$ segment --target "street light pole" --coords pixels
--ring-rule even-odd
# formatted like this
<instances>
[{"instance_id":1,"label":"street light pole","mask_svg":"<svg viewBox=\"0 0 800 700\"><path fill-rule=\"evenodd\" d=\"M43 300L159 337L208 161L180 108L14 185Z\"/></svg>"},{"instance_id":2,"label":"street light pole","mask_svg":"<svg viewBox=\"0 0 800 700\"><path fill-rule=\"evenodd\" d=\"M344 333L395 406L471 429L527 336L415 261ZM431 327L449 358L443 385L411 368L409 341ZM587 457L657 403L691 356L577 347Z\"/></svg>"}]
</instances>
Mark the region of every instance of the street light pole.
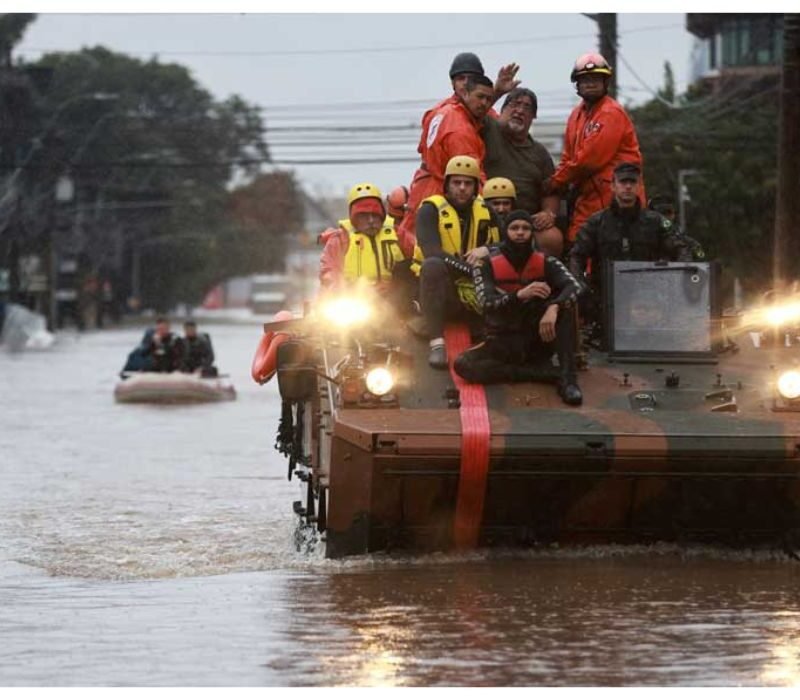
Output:
<instances>
[{"instance_id":1,"label":"street light pole","mask_svg":"<svg viewBox=\"0 0 800 700\"><path fill-rule=\"evenodd\" d=\"M74 188L70 179L62 176L56 184L54 196L56 202L56 206L51 207L51 211L48 241L48 275L49 279L48 292L48 328L54 333L58 326L58 301L57 288L59 268L59 256L54 231L56 224L57 212L56 208L59 203L71 201L74 194Z\"/></svg>"}]
</instances>

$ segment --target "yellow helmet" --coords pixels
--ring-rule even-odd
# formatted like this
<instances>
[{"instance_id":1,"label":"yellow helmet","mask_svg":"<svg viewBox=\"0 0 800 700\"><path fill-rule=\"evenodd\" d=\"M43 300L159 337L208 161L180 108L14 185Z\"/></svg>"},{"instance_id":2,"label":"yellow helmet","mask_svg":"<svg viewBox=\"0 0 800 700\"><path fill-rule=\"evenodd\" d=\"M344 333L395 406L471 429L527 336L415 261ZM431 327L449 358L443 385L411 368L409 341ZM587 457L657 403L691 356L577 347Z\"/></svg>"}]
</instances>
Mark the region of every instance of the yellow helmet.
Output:
<instances>
[{"instance_id":1,"label":"yellow helmet","mask_svg":"<svg viewBox=\"0 0 800 700\"><path fill-rule=\"evenodd\" d=\"M469 156L454 156L448 162L445 171L445 178L454 175L458 175L472 177L479 181L480 177L480 168L476 159Z\"/></svg>"},{"instance_id":2,"label":"yellow helmet","mask_svg":"<svg viewBox=\"0 0 800 700\"><path fill-rule=\"evenodd\" d=\"M516 199L516 192L515 187L512 181L503 177L495 177L486 181L483 191L483 197L485 200L499 198L507 198Z\"/></svg>"},{"instance_id":3,"label":"yellow helmet","mask_svg":"<svg viewBox=\"0 0 800 700\"><path fill-rule=\"evenodd\" d=\"M348 207L358 200L368 198L376 198L382 201L382 195L379 189L374 185L370 183L360 183L351 187L348 196Z\"/></svg>"}]
</instances>

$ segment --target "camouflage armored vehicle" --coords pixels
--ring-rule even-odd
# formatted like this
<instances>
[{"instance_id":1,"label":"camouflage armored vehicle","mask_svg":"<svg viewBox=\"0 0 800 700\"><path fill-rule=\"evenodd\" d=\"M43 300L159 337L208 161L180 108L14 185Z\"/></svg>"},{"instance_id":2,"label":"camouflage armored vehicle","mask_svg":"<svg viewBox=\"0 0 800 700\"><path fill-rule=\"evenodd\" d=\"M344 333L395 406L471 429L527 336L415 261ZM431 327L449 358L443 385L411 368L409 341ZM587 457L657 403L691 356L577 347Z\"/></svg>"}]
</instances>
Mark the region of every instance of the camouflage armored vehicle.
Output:
<instances>
[{"instance_id":1,"label":"camouflage armored vehicle","mask_svg":"<svg viewBox=\"0 0 800 700\"><path fill-rule=\"evenodd\" d=\"M604 301L602 331L594 345L584 345L584 368L579 377L585 403L576 409L563 405L551 384L468 385L451 372L431 369L426 362L428 346L382 308L366 306L364 296L328 301L299 318L265 325L265 347L273 343L274 366L254 377L261 382L275 369L284 406L276 447L289 458L289 476L302 480L302 498L293 505L302 522L322 533L327 556L336 557L397 548L421 550L498 545L695 542L740 546L760 545L791 546L800 530L800 301L772 299L768 306L725 318L720 311L713 264L617 262L611 267ZM450 359L470 343L464 328L447 330Z\"/></svg>"}]
</instances>

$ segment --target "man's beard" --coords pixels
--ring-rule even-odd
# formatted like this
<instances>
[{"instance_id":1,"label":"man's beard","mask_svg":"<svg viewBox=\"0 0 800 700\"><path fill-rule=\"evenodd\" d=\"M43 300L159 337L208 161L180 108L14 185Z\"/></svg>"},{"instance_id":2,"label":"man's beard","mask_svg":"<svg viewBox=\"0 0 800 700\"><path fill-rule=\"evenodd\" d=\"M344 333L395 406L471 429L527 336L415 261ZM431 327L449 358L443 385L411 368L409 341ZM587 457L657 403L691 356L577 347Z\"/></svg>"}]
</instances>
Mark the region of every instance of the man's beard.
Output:
<instances>
[{"instance_id":1,"label":"man's beard","mask_svg":"<svg viewBox=\"0 0 800 700\"><path fill-rule=\"evenodd\" d=\"M507 124L507 128L510 134L515 137L518 138L522 137L526 135L528 130L526 130L523 123L519 122L515 122L509 121Z\"/></svg>"}]
</instances>

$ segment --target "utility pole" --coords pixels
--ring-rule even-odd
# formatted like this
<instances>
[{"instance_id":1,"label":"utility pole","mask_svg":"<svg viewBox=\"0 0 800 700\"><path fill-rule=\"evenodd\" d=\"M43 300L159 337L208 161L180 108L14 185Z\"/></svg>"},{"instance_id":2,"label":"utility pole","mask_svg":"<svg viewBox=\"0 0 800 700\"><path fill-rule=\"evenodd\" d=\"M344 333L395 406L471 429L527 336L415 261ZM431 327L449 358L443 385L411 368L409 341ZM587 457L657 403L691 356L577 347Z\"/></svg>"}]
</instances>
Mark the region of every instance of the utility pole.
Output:
<instances>
[{"instance_id":1,"label":"utility pole","mask_svg":"<svg viewBox=\"0 0 800 700\"><path fill-rule=\"evenodd\" d=\"M777 182L773 269L774 287L780 290L790 281L797 278L800 272L797 261L800 248L800 172L800 14L784 14L783 43L784 47L781 78L778 147L778 178Z\"/></svg>"},{"instance_id":2,"label":"utility pole","mask_svg":"<svg viewBox=\"0 0 800 700\"><path fill-rule=\"evenodd\" d=\"M584 13L582 14L596 22L598 26L598 39L599 51L612 67L613 73L609 81L608 92L611 97L616 98L617 94L617 48L618 44L617 23L617 17L616 13L598 13L592 14Z\"/></svg>"}]
</instances>

